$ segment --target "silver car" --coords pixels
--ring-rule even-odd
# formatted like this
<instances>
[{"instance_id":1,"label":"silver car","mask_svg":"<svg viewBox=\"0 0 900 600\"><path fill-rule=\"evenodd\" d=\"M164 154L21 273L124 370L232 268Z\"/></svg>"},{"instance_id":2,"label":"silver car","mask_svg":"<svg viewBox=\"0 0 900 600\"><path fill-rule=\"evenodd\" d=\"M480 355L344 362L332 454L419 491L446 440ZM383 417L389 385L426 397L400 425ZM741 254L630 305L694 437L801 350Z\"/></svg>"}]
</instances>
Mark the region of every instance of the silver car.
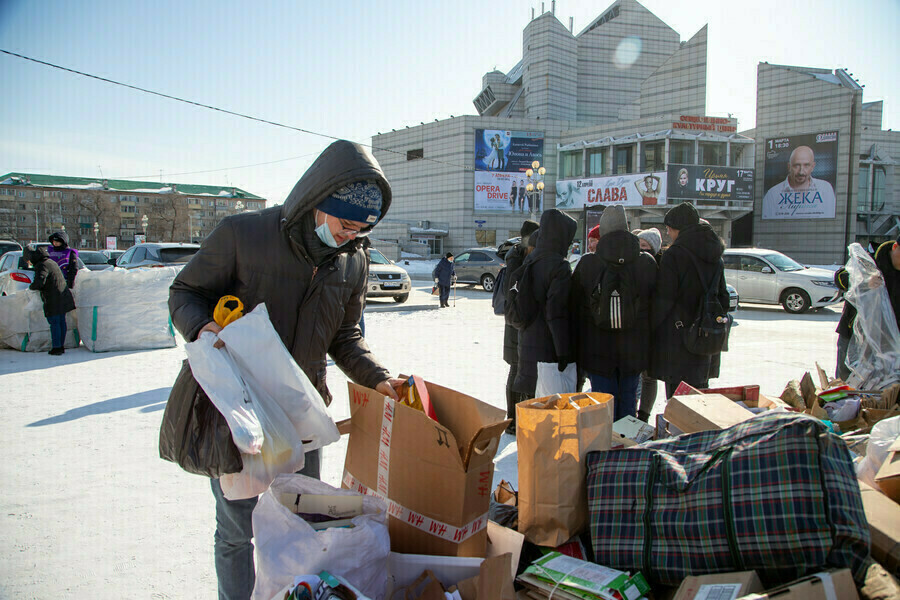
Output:
<instances>
[{"instance_id":1,"label":"silver car","mask_svg":"<svg viewBox=\"0 0 900 600\"><path fill-rule=\"evenodd\" d=\"M16 251L7 252L0 257L0 296L8 296L28 289L34 278L34 271L33 267L29 266L23 257L23 251L20 250ZM79 257L76 262L79 270L87 268L84 263Z\"/></svg>"},{"instance_id":2,"label":"silver car","mask_svg":"<svg viewBox=\"0 0 900 600\"><path fill-rule=\"evenodd\" d=\"M741 301L753 303L772 304L781 304L786 311L792 313L802 313L811 308L819 308L840 302L840 298L833 280L833 272L825 269L804 266L782 253L772 250L753 248L727 249L723 257L725 265L725 274L727 283L735 287Z\"/></svg>"},{"instance_id":3,"label":"silver car","mask_svg":"<svg viewBox=\"0 0 900 600\"><path fill-rule=\"evenodd\" d=\"M411 281L407 272L388 259L379 251L370 247L367 251L370 260L366 294L366 298L379 297L391 297L398 303L403 303L408 299L411 287Z\"/></svg>"},{"instance_id":4,"label":"silver car","mask_svg":"<svg viewBox=\"0 0 900 600\"><path fill-rule=\"evenodd\" d=\"M454 265L457 283L480 284L485 291L492 292L499 270L506 265L501 258L496 248L473 248L463 252L454 258Z\"/></svg>"},{"instance_id":5,"label":"silver car","mask_svg":"<svg viewBox=\"0 0 900 600\"><path fill-rule=\"evenodd\" d=\"M187 264L192 257L200 248L200 244L178 243L140 243L130 248L116 260L116 267L130 269L136 268L172 266L181 267Z\"/></svg>"}]
</instances>

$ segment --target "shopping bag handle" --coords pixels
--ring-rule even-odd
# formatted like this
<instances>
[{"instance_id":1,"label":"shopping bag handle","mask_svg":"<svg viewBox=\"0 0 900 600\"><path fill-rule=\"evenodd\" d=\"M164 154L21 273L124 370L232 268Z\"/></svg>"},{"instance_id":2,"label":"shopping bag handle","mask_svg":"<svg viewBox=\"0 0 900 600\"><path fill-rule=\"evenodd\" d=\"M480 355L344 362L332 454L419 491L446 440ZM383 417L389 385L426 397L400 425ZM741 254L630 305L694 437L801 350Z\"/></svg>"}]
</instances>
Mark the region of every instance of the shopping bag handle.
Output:
<instances>
[{"instance_id":1,"label":"shopping bag handle","mask_svg":"<svg viewBox=\"0 0 900 600\"><path fill-rule=\"evenodd\" d=\"M226 295L221 297L216 306L213 314L214 320L220 327L224 327L243 316L244 305L238 297L231 295ZM227 304L232 302L237 304L235 308L228 307Z\"/></svg>"}]
</instances>

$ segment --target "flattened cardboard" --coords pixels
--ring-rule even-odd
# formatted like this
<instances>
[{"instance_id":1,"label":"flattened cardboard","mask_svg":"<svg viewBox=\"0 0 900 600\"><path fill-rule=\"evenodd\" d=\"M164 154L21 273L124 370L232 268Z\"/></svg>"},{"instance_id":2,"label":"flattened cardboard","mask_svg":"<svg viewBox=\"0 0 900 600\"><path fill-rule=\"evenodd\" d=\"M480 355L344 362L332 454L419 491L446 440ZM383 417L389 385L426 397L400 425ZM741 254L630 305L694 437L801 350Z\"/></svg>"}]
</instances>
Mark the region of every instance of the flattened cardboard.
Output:
<instances>
[{"instance_id":1,"label":"flattened cardboard","mask_svg":"<svg viewBox=\"0 0 900 600\"><path fill-rule=\"evenodd\" d=\"M856 587L849 569L841 569L822 572L817 574L802 578L790 583L770 590L763 594L751 594L746 596L741 600L829 600L833 598L840 600L859 600ZM829 587L834 589L829 593Z\"/></svg>"},{"instance_id":2,"label":"flattened cardboard","mask_svg":"<svg viewBox=\"0 0 900 600\"><path fill-rule=\"evenodd\" d=\"M879 491L862 482L859 482L864 509L870 529L872 557L890 572L896 574L900 573L900 506Z\"/></svg>"},{"instance_id":3,"label":"flattened cardboard","mask_svg":"<svg viewBox=\"0 0 900 600\"><path fill-rule=\"evenodd\" d=\"M654 430L652 426L634 417L629 415L613 423L613 433L629 439L637 443L641 443L649 440L653 437Z\"/></svg>"},{"instance_id":4,"label":"flattened cardboard","mask_svg":"<svg viewBox=\"0 0 900 600\"><path fill-rule=\"evenodd\" d=\"M453 527L463 527L488 513L493 472L493 458L498 448L500 435L509 423L505 418L505 411L450 389L425 381L438 418L437 423L420 411L395 402L391 432L389 462L387 466L387 497L406 509ZM372 491L378 490L379 460L385 402L390 400L376 391L350 382L351 430L345 462L345 472ZM487 528L461 541L455 541L436 536L390 514L388 524L393 552L446 556L485 557Z\"/></svg>"},{"instance_id":5,"label":"flattened cardboard","mask_svg":"<svg viewBox=\"0 0 900 600\"><path fill-rule=\"evenodd\" d=\"M667 402L664 414L665 419L684 433L692 433L703 431L725 429L754 417L753 413L720 394L699 394L695 395L674 396Z\"/></svg>"},{"instance_id":6,"label":"flattened cardboard","mask_svg":"<svg viewBox=\"0 0 900 600\"><path fill-rule=\"evenodd\" d=\"M738 587L738 597L757 592L764 592L765 590L755 571L742 571L740 572L722 573L698 576L688 576L681 584L671 600L694 600L701 591L702 586L725 585L733 584ZM708 595L708 590L703 592ZM723 596L714 596L718 598Z\"/></svg>"},{"instance_id":7,"label":"flattened cardboard","mask_svg":"<svg viewBox=\"0 0 900 600\"><path fill-rule=\"evenodd\" d=\"M892 444L885 460L875 477L876 482L883 493L895 502L900 503L900 439L896 439Z\"/></svg>"}]
</instances>

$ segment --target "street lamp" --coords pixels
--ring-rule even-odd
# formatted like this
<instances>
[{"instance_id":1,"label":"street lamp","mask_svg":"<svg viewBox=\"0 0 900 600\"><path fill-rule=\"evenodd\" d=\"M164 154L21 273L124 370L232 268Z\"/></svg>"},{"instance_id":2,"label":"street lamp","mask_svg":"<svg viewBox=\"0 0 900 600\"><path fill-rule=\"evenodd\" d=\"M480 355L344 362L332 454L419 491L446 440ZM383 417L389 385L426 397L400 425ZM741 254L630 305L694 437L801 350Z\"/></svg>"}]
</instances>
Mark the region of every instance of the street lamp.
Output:
<instances>
[{"instance_id":1,"label":"street lamp","mask_svg":"<svg viewBox=\"0 0 900 600\"><path fill-rule=\"evenodd\" d=\"M540 162L536 160L532 163L532 167L526 171L526 177L528 181L526 189L529 199L530 212L532 221L536 219L535 214L536 199L540 205L540 211L543 207L543 191L545 186L543 178L546 172L545 168L540 166Z\"/></svg>"},{"instance_id":2,"label":"street lamp","mask_svg":"<svg viewBox=\"0 0 900 600\"><path fill-rule=\"evenodd\" d=\"M99 223L95 221L93 225L94 239L95 244L94 244L96 249L99 250L98 240L99 228L100 228Z\"/></svg>"},{"instance_id":3,"label":"street lamp","mask_svg":"<svg viewBox=\"0 0 900 600\"><path fill-rule=\"evenodd\" d=\"M144 242L150 241L148 239L148 224L149 220L147 215L145 213L142 217L141 222L144 235Z\"/></svg>"}]
</instances>

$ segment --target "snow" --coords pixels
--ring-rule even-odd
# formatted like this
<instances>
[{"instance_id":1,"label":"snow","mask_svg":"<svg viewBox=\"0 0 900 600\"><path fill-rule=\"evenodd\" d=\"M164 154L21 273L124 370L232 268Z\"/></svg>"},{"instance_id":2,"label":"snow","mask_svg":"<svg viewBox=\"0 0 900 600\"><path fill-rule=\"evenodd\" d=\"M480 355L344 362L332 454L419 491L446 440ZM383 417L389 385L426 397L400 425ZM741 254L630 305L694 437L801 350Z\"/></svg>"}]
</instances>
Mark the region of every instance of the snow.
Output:
<instances>
[{"instance_id":1,"label":"snow","mask_svg":"<svg viewBox=\"0 0 900 600\"><path fill-rule=\"evenodd\" d=\"M214 504L208 481L158 458L158 429L168 394L185 354L181 344L169 349L93 354L83 348L67 351L62 357L0 349L0 384L6 412L0 430L6 449L0 472L5 491L0 499L0 598L150 598L215 597L216 586L213 556ZM394 373L416 374L503 408L508 367L502 360L503 319L492 315L489 293L472 286L459 286L451 296L452 309L437 309L437 298L430 296L431 284L416 284L408 302L399 306L391 300L369 299L365 321L371 350ZM778 395L788 381L821 364L829 374L835 370L836 327L841 306L795 316L775 307L743 305L736 315L729 352L723 356L722 376L714 385L759 384L765 394ZM328 382L335 399L329 411L336 420L350 416L345 376L329 361ZM323 450L322 479L335 486L340 482L347 437ZM494 479L517 480L513 437L503 434ZM662 385L655 413L664 409ZM436 261L414 261L429 271Z\"/></svg>"},{"instance_id":2,"label":"snow","mask_svg":"<svg viewBox=\"0 0 900 600\"><path fill-rule=\"evenodd\" d=\"M406 270L412 279L431 279L431 274L438 263L440 259L413 259L408 257L404 257L395 263Z\"/></svg>"}]
</instances>

